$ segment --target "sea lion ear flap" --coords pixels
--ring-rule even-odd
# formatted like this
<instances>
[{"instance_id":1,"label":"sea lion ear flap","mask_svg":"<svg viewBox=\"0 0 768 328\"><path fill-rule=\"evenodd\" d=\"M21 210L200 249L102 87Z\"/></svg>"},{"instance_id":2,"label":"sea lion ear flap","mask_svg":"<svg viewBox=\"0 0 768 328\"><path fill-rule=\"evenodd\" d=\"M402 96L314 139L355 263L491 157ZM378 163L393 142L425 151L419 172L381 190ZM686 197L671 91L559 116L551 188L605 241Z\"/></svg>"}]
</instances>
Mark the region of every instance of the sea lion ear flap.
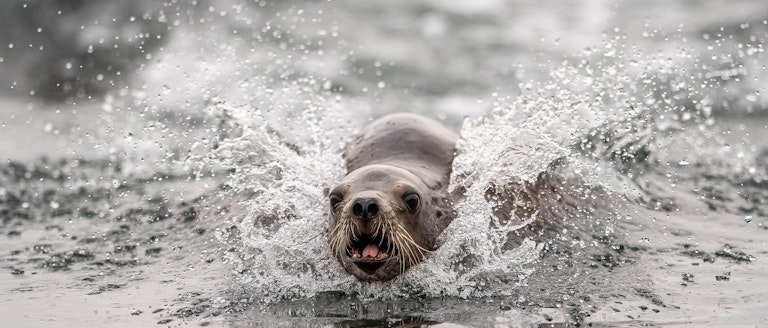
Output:
<instances>
[{"instance_id":1,"label":"sea lion ear flap","mask_svg":"<svg viewBox=\"0 0 768 328\"><path fill-rule=\"evenodd\" d=\"M329 195L330 189L329 187L325 187L324 189L323 187L323 195L324 197L328 197Z\"/></svg>"}]
</instances>

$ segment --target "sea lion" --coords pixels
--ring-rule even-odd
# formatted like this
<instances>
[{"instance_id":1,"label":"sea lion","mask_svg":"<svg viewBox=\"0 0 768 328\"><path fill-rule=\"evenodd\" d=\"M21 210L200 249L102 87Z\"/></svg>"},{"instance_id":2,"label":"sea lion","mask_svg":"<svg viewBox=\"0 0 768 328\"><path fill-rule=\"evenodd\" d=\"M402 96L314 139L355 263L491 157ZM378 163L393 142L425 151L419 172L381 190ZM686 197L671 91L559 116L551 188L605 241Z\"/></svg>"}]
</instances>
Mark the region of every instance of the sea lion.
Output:
<instances>
[{"instance_id":1,"label":"sea lion","mask_svg":"<svg viewBox=\"0 0 768 328\"><path fill-rule=\"evenodd\" d=\"M328 246L347 272L365 282L388 281L423 260L425 254L437 248L437 238L454 218L448 187L458 134L430 119L413 114L400 113L385 116L373 122L362 130L358 137L348 144L344 153L348 173L328 194L330 210L330 226L328 234Z\"/></svg>"}]
</instances>

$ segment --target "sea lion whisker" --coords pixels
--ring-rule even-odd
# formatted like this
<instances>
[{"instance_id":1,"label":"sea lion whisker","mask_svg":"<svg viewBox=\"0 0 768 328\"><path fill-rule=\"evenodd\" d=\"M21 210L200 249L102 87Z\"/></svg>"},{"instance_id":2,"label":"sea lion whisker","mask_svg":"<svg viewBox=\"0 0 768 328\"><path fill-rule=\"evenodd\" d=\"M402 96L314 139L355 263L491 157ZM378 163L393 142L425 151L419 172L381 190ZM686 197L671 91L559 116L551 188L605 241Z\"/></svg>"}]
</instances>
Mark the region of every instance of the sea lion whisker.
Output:
<instances>
[{"instance_id":1,"label":"sea lion whisker","mask_svg":"<svg viewBox=\"0 0 768 328\"><path fill-rule=\"evenodd\" d=\"M393 251L393 241L388 238L387 241L387 248L385 252L391 256L395 255ZM391 224L385 224L387 225L383 225L383 234L387 236L389 235L388 231L391 231ZM382 240L383 242L383 237Z\"/></svg>"},{"instance_id":2,"label":"sea lion whisker","mask_svg":"<svg viewBox=\"0 0 768 328\"><path fill-rule=\"evenodd\" d=\"M416 261L413 246L406 238L402 232L398 231L397 233L398 235L398 239L403 240L404 248L403 246L403 251L407 258L409 266L410 265L412 265L416 263Z\"/></svg>"},{"instance_id":3,"label":"sea lion whisker","mask_svg":"<svg viewBox=\"0 0 768 328\"><path fill-rule=\"evenodd\" d=\"M377 220L375 223L375 229L373 234L372 237L375 238L381 233L382 241L384 236L384 235L382 231L382 225L381 220Z\"/></svg>"},{"instance_id":4,"label":"sea lion whisker","mask_svg":"<svg viewBox=\"0 0 768 328\"><path fill-rule=\"evenodd\" d=\"M405 240L407 242L412 245L416 248L423 252L430 253L431 253L431 251L419 245L415 241L407 230L403 229L398 225L399 227L398 232L402 233Z\"/></svg>"},{"instance_id":5,"label":"sea lion whisker","mask_svg":"<svg viewBox=\"0 0 768 328\"><path fill-rule=\"evenodd\" d=\"M400 273L404 272L404 266L405 260L403 257L402 251L402 247L400 247L401 242L399 239L399 237L395 231L392 235L392 242L394 247L393 252L393 256L398 256L401 258L400 261Z\"/></svg>"},{"instance_id":6,"label":"sea lion whisker","mask_svg":"<svg viewBox=\"0 0 768 328\"><path fill-rule=\"evenodd\" d=\"M407 255L405 252L405 246L403 246L397 248L399 254L401 259L400 260L400 273L404 273L406 268L406 260ZM396 238L398 242L398 244L402 244L399 234Z\"/></svg>"},{"instance_id":7,"label":"sea lion whisker","mask_svg":"<svg viewBox=\"0 0 768 328\"><path fill-rule=\"evenodd\" d=\"M397 230L393 226L391 222L387 224L389 228L389 235L392 237L387 248L387 253L391 253L392 256L398 256L402 254L401 247L402 242L397 237Z\"/></svg>"},{"instance_id":8,"label":"sea lion whisker","mask_svg":"<svg viewBox=\"0 0 768 328\"><path fill-rule=\"evenodd\" d=\"M401 273L405 271L406 267L418 263L420 256L418 256L423 254L420 249L421 248L413 239L401 225L396 223L392 224L393 238L396 254L402 255L401 264ZM416 251L420 251L417 256Z\"/></svg>"},{"instance_id":9,"label":"sea lion whisker","mask_svg":"<svg viewBox=\"0 0 768 328\"><path fill-rule=\"evenodd\" d=\"M361 235L359 229L358 225L352 224L350 226L351 240L358 241L359 241L359 239L358 235Z\"/></svg>"},{"instance_id":10,"label":"sea lion whisker","mask_svg":"<svg viewBox=\"0 0 768 328\"><path fill-rule=\"evenodd\" d=\"M342 245L338 237L335 237L334 241L332 242L331 249L333 254L337 257L341 257L343 254L343 248L340 246Z\"/></svg>"},{"instance_id":11,"label":"sea lion whisker","mask_svg":"<svg viewBox=\"0 0 768 328\"><path fill-rule=\"evenodd\" d=\"M349 249L344 245L349 246L350 243L348 238L349 230L350 229L349 225L345 223L340 223L335 231L334 237L333 239L334 243L333 244L336 250L336 256L341 257L345 254L343 253Z\"/></svg>"}]
</instances>

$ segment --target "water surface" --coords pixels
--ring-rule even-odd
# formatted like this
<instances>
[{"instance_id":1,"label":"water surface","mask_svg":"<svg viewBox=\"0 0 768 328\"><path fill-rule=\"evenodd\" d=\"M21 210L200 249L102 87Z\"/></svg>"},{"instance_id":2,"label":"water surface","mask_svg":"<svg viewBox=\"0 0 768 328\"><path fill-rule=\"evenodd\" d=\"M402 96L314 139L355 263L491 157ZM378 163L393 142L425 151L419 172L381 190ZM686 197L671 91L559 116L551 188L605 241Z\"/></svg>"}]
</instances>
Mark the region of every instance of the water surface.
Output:
<instances>
[{"instance_id":1,"label":"water surface","mask_svg":"<svg viewBox=\"0 0 768 328\"><path fill-rule=\"evenodd\" d=\"M764 45L768 36L768 7L761 1L699 3L659 1L645 2L477 1L465 4L446 1L118 1L110 4L87 0L38 4L6 0L0 7L0 133L0 268L0 318L17 326L219 326L242 327L307 326L355 327L442 326L520 327L613 326L759 326L767 324L765 314L768 195L768 131ZM462 134L449 188L466 191L456 206L458 216L441 238L442 247L399 278L383 284L362 284L344 272L326 250L327 206L322 191L344 175L341 153L345 142L372 119L397 111L415 112L437 119ZM508 222L494 216L495 201L484 196L488 188L506 186L511 194L526 200L523 186L548 185L533 211L514 213ZM506 248L508 232L553 216L562 224L541 237Z\"/></svg>"}]
</instances>

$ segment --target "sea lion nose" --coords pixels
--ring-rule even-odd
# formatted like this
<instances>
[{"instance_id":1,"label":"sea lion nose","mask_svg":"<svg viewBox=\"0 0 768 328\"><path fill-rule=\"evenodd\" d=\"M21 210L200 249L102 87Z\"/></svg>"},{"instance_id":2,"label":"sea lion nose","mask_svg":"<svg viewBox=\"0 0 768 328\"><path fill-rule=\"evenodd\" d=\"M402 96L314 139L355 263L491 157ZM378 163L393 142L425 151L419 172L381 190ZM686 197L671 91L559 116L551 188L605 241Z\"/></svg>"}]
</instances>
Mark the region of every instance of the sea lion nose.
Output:
<instances>
[{"instance_id":1,"label":"sea lion nose","mask_svg":"<svg viewBox=\"0 0 768 328\"><path fill-rule=\"evenodd\" d=\"M374 198L359 198L354 201L352 211L354 216L364 221L367 221L373 217L377 215L379 209L377 200Z\"/></svg>"}]
</instances>

